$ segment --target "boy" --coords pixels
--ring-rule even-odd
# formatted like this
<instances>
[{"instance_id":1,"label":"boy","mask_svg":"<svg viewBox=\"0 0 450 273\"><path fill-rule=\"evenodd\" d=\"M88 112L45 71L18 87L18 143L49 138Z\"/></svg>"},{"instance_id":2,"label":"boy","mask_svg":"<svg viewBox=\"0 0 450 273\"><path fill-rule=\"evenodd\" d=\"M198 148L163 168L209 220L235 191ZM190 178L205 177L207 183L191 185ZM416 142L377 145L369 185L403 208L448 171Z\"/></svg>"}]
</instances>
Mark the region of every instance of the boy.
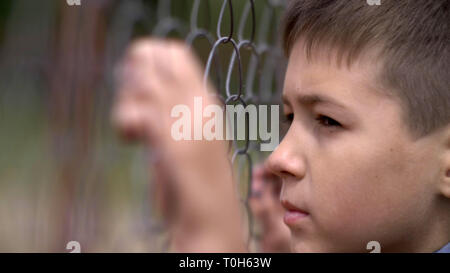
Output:
<instances>
[{"instance_id":1,"label":"boy","mask_svg":"<svg viewBox=\"0 0 450 273\"><path fill-rule=\"evenodd\" d=\"M282 141L266 162L266 167L283 181L280 198L285 211L284 222L291 230L291 250L298 252L366 252L367 243L374 240L380 243L382 252L431 252L448 249L450 238L450 64L449 2L445 0L385 0L378 6L370 6L365 1L293 0L287 8L285 17L284 46L289 60L283 93L284 113L291 125ZM173 42L150 40L136 42L125 57L118 102L115 111L115 120L122 133L141 137L152 147L160 149L160 183L165 211L172 234L174 249L178 251L245 251L239 214L239 206L233 187L231 169L226 159L226 144L222 141L174 141L170 134L170 109L177 104L192 104L194 96L203 96L206 105L216 103L201 86L201 70L195 59L182 45Z\"/></svg>"}]
</instances>

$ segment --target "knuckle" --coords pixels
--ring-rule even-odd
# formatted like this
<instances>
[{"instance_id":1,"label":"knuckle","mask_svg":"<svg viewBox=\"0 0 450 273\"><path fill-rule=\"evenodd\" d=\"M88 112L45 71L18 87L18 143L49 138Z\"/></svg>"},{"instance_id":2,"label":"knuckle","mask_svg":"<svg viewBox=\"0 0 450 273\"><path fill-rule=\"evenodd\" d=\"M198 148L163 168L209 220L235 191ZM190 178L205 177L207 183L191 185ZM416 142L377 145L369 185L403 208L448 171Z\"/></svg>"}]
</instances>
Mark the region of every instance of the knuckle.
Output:
<instances>
[{"instance_id":1,"label":"knuckle","mask_svg":"<svg viewBox=\"0 0 450 273\"><path fill-rule=\"evenodd\" d=\"M131 43L128 50L128 56L135 57L145 58L150 56L156 52L158 52L158 54L165 48L163 40L154 38L139 38Z\"/></svg>"},{"instance_id":2,"label":"knuckle","mask_svg":"<svg viewBox=\"0 0 450 273\"><path fill-rule=\"evenodd\" d=\"M135 55L144 54L150 52L153 46L153 41L149 39L139 39L133 42L132 42L129 48L129 53Z\"/></svg>"}]
</instances>

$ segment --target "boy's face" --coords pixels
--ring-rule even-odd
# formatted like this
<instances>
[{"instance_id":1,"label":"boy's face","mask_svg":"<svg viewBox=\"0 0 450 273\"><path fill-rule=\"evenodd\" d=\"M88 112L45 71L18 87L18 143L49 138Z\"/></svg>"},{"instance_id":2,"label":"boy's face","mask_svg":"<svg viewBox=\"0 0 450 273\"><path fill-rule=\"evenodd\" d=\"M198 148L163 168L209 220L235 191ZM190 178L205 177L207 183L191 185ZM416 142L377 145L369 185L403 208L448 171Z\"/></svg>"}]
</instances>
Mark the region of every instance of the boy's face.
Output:
<instances>
[{"instance_id":1,"label":"boy's face","mask_svg":"<svg viewBox=\"0 0 450 273\"><path fill-rule=\"evenodd\" d=\"M433 135L414 140L402 117L402 110L398 101L374 89L376 66L365 60L359 60L349 68L345 65L338 67L332 58L317 56L309 63L304 53L303 43L300 39L291 51L283 95L285 115L293 121L283 140L267 161L268 167L283 180L281 200L286 209L285 222L291 229L293 251L300 252L343 251L366 251L368 241L378 241L381 245L381 251L431 251L430 246L436 238L429 238L437 218L436 203L438 192L435 182L439 176L439 165L438 160L439 148ZM306 213L298 213L298 208Z\"/></svg>"}]
</instances>

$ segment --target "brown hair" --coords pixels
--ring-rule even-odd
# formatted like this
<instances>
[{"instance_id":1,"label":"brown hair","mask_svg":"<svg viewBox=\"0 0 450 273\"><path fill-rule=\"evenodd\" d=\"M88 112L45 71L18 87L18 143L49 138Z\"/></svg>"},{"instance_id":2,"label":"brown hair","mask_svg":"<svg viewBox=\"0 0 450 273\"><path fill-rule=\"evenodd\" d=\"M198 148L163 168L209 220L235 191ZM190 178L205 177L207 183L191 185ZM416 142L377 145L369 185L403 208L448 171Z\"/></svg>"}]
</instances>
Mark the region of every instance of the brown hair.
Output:
<instances>
[{"instance_id":1,"label":"brown hair","mask_svg":"<svg viewBox=\"0 0 450 273\"><path fill-rule=\"evenodd\" d=\"M366 0L292 0L287 8L284 19L284 31L283 38L285 54L289 55L293 45L300 37L305 40L305 46L308 56L319 47L325 46L338 50L338 63L344 56L349 65L362 54L375 46L379 51L378 57L382 62L382 68L377 78L377 82L399 99L404 109L405 120L413 133L418 136L423 136L450 123L450 35L449 31L450 17L449 9L450 5L450 0L381 0L381 5L369 5Z\"/></svg>"}]
</instances>

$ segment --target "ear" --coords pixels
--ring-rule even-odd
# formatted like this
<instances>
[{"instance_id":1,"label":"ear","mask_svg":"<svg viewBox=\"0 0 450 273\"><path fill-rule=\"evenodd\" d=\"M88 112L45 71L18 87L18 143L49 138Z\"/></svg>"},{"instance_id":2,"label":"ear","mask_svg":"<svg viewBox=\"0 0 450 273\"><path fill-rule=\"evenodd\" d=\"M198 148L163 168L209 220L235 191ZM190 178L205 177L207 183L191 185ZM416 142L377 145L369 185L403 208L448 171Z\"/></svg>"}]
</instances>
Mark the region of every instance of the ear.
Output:
<instances>
[{"instance_id":1,"label":"ear","mask_svg":"<svg viewBox=\"0 0 450 273\"><path fill-rule=\"evenodd\" d=\"M450 166L449 166L446 171L445 176L444 176L440 186L440 192L446 197L450 199Z\"/></svg>"},{"instance_id":2,"label":"ear","mask_svg":"<svg viewBox=\"0 0 450 273\"><path fill-rule=\"evenodd\" d=\"M442 159L442 169L440 177L439 188L441 194L450 199L450 127L449 125L446 129L445 134L445 141L446 143L445 148Z\"/></svg>"}]
</instances>

